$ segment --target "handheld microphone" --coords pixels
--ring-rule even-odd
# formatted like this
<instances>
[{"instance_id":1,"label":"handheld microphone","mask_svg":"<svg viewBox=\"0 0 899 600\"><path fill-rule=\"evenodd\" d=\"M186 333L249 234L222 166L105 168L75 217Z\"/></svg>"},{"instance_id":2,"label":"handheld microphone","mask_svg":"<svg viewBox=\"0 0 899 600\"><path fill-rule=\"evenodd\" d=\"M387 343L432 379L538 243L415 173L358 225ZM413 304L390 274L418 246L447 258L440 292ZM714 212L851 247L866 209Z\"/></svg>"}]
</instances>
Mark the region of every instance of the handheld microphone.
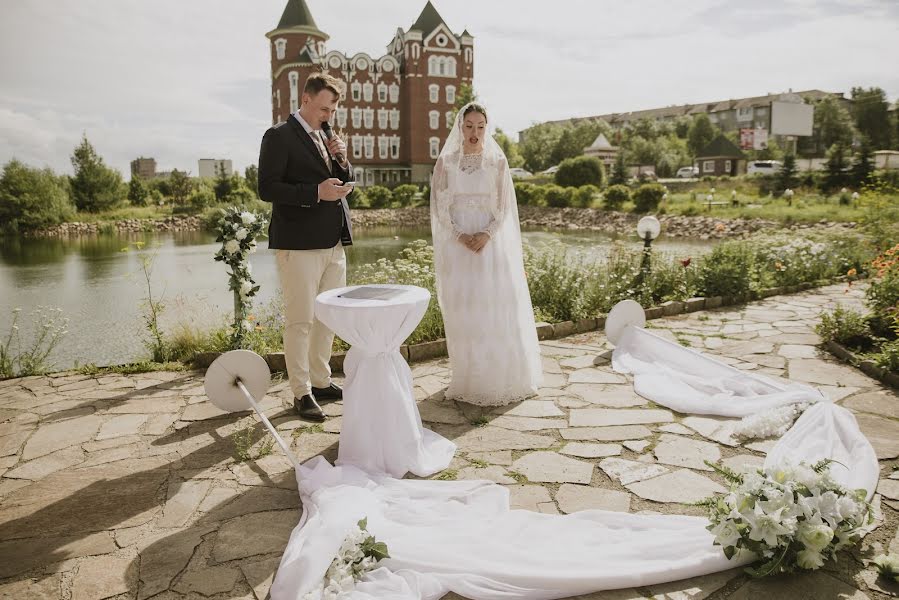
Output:
<instances>
[{"instance_id":1,"label":"handheld microphone","mask_svg":"<svg viewBox=\"0 0 899 600\"><path fill-rule=\"evenodd\" d=\"M321 124L321 129L327 139L330 140L333 138L333 132L329 122L326 121ZM340 163L345 162L345 157L339 152L334 154L334 158Z\"/></svg>"}]
</instances>

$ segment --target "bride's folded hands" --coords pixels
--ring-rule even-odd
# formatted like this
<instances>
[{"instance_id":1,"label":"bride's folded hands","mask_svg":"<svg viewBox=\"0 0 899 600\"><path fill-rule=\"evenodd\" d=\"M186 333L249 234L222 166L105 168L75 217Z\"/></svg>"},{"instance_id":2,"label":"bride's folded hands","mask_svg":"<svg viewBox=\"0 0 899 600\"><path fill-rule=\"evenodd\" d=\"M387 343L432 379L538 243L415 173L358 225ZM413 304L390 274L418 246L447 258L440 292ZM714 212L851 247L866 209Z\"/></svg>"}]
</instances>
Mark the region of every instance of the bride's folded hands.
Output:
<instances>
[{"instance_id":1,"label":"bride's folded hands","mask_svg":"<svg viewBox=\"0 0 899 600\"><path fill-rule=\"evenodd\" d=\"M485 232L480 232L473 235L465 234L461 234L458 239L460 243L466 246L467 248L476 253L480 252L486 245L490 239L490 235Z\"/></svg>"}]
</instances>

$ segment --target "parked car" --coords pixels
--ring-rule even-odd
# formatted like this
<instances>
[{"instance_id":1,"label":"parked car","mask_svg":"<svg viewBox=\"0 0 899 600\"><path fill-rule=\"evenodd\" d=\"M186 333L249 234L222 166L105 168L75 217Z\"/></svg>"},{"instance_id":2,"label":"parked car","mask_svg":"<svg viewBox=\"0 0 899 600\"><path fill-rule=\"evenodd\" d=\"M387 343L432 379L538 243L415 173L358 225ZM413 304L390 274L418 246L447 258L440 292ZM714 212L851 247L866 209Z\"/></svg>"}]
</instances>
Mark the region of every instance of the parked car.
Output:
<instances>
[{"instance_id":1,"label":"parked car","mask_svg":"<svg viewBox=\"0 0 899 600\"><path fill-rule=\"evenodd\" d=\"M782 164L780 161L772 160L758 160L754 161L750 161L747 168L747 175L762 174L773 174L778 172L782 168Z\"/></svg>"},{"instance_id":2,"label":"parked car","mask_svg":"<svg viewBox=\"0 0 899 600\"><path fill-rule=\"evenodd\" d=\"M686 166L680 168L676 173L676 178L694 178L699 176L699 168L694 166Z\"/></svg>"},{"instance_id":3,"label":"parked car","mask_svg":"<svg viewBox=\"0 0 899 600\"><path fill-rule=\"evenodd\" d=\"M546 175L553 175L558 171L559 167L558 165L554 165L541 172L541 174Z\"/></svg>"},{"instance_id":4,"label":"parked car","mask_svg":"<svg viewBox=\"0 0 899 600\"><path fill-rule=\"evenodd\" d=\"M510 174L513 179L520 179L529 178L533 176L531 172L519 167L510 168Z\"/></svg>"},{"instance_id":5,"label":"parked car","mask_svg":"<svg viewBox=\"0 0 899 600\"><path fill-rule=\"evenodd\" d=\"M654 171L648 170L643 170L636 174L634 177L630 178L630 182L635 183L639 183L654 182L658 180L658 178Z\"/></svg>"}]
</instances>

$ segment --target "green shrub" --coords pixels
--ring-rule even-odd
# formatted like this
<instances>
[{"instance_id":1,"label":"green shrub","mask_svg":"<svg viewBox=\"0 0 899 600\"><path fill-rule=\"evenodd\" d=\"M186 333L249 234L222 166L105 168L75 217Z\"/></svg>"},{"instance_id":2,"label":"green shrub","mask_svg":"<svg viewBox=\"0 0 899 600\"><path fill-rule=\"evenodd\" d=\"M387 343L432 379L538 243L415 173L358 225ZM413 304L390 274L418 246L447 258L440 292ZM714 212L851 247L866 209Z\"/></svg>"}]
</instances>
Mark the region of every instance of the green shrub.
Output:
<instances>
[{"instance_id":1,"label":"green shrub","mask_svg":"<svg viewBox=\"0 0 899 600\"><path fill-rule=\"evenodd\" d=\"M565 188L552 184L549 185L545 186L545 201L547 206L554 207L568 207L572 205L573 188Z\"/></svg>"},{"instance_id":2,"label":"green shrub","mask_svg":"<svg viewBox=\"0 0 899 600\"><path fill-rule=\"evenodd\" d=\"M604 197L604 207L608 210L619 210L624 203L628 202L631 198L631 194L630 190L626 185L611 185L605 192Z\"/></svg>"},{"instance_id":3,"label":"green shrub","mask_svg":"<svg viewBox=\"0 0 899 600\"><path fill-rule=\"evenodd\" d=\"M371 207L375 209L388 207L392 199L392 193L388 188L381 186L375 185L366 188L365 192Z\"/></svg>"},{"instance_id":4,"label":"green shrub","mask_svg":"<svg viewBox=\"0 0 899 600\"><path fill-rule=\"evenodd\" d=\"M515 181L514 186L517 202L519 205L532 206L537 206L544 203L545 189L543 186L538 186L532 183Z\"/></svg>"},{"instance_id":5,"label":"green shrub","mask_svg":"<svg viewBox=\"0 0 899 600\"><path fill-rule=\"evenodd\" d=\"M573 204L580 207L587 208L592 207L595 199L600 195L600 189L593 185L584 185L577 189L574 195L574 200Z\"/></svg>"},{"instance_id":6,"label":"green shrub","mask_svg":"<svg viewBox=\"0 0 899 600\"><path fill-rule=\"evenodd\" d=\"M347 198L349 206L352 208L360 208L358 209L370 208L370 202L363 188L355 188L353 192Z\"/></svg>"},{"instance_id":7,"label":"green shrub","mask_svg":"<svg viewBox=\"0 0 899 600\"><path fill-rule=\"evenodd\" d=\"M195 211L201 211L215 204L216 200L215 193L207 187L203 186L193 192L188 198L188 205Z\"/></svg>"},{"instance_id":8,"label":"green shrub","mask_svg":"<svg viewBox=\"0 0 899 600\"><path fill-rule=\"evenodd\" d=\"M560 164L554 178L556 184L565 187L578 187L586 185L602 186L604 178L603 165L597 157L579 156L578 157L565 159Z\"/></svg>"},{"instance_id":9,"label":"green shrub","mask_svg":"<svg viewBox=\"0 0 899 600\"><path fill-rule=\"evenodd\" d=\"M419 190L416 185L408 184L404 184L395 188L392 193L393 202L400 207L408 207L413 205L414 199Z\"/></svg>"},{"instance_id":10,"label":"green shrub","mask_svg":"<svg viewBox=\"0 0 899 600\"><path fill-rule=\"evenodd\" d=\"M751 246L742 242L726 242L715 247L710 254L703 257L700 268L701 278L700 291L705 297L739 295L750 291L753 286L754 256Z\"/></svg>"},{"instance_id":11,"label":"green shrub","mask_svg":"<svg viewBox=\"0 0 899 600\"><path fill-rule=\"evenodd\" d=\"M867 345L867 338L871 335L867 320L861 313L838 305L831 313L822 313L820 322L815 329L824 341L833 341L851 348L859 348Z\"/></svg>"},{"instance_id":12,"label":"green shrub","mask_svg":"<svg viewBox=\"0 0 899 600\"><path fill-rule=\"evenodd\" d=\"M54 175L50 169L39 170L28 167L14 158L5 165L0 180L0 230L11 232L25 232L50 227L71 219L74 214L74 208L70 198L66 178Z\"/></svg>"},{"instance_id":13,"label":"green shrub","mask_svg":"<svg viewBox=\"0 0 899 600\"><path fill-rule=\"evenodd\" d=\"M894 373L899 373L899 340L895 340L881 344L879 352L874 355L875 362L880 366Z\"/></svg>"},{"instance_id":14,"label":"green shrub","mask_svg":"<svg viewBox=\"0 0 899 600\"><path fill-rule=\"evenodd\" d=\"M640 186L633 195L635 206L635 211L639 213L648 213L656 210L661 202L666 190L662 185L655 183L649 183Z\"/></svg>"}]
</instances>

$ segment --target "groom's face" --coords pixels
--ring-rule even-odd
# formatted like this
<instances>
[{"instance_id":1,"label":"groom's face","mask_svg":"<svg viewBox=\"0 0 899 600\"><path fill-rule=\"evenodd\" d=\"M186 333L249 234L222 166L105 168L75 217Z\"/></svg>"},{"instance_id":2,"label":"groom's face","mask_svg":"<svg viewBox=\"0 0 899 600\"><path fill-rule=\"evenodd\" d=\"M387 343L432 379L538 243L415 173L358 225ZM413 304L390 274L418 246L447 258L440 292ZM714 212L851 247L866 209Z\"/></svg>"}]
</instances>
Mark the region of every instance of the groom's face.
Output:
<instances>
[{"instance_id":1,"label":"groom's face","mask_svg":"<svg viewBox=\"0 0 899 600\"><path fill-rule=\"evenodd\" d=\"M313 129L320 129L321 123L330 121L333 114L336 110L339 98L331 90L325 89L314 95L304 93L302 97L302 102L301 113L304 119Z\"/></svg>"}]
</instances>

